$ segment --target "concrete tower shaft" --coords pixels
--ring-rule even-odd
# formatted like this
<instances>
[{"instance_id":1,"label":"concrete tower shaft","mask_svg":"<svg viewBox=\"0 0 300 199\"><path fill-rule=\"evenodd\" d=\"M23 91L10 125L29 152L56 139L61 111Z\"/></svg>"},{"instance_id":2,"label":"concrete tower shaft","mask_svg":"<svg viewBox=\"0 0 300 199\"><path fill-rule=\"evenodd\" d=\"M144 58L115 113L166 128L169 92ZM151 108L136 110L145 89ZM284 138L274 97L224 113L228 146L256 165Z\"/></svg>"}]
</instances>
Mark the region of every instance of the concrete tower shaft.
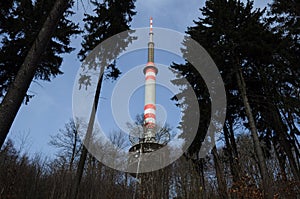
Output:
<instances>
[{"instance_id":1,"label":"concrete tower shaft","mask_svg":"<svg viewBox=\"0 0 300 199\"><path fill-rule=\"evenodd\" d=\"M154 61L154 50L153 33L152 20L152 16L150 19L150 30L149 34L150 38L148 44L148 62L145 67L144 69L145 81L145 96L144 117L144 134L145 142L155 142L156 126L156 77L158 70L155 66Z\"/></svg>"},{"instance_id":2,"label":"concrete tower shaft","mask_svg":"<svg viewBox=\"0 0 300 199\"><path fill-rule=\"evenodd\" d=\"M142 192L142 198L146 198L146 194L148 194L143 191L148 185L144 182L149 178L143 174L139 175L141 173L155 171L156 165L161 165L166 158L164 153L158 152L152 155L148 154L156 151L166 145L164 144L160 144L156 137L156 77L158 70L154 63L154 44L153 39L152 18L150 18L150 30L149 34L150 38L148 44L148 61L143 71L145 76L145 88L144 121L144 129L143 136L139 138L139 143L134 144L129 150L131 156L129 162L129 168L135 172L129 173L134 177L139 178L141 183L140 184Z\"/></svg>"}]
</instances>

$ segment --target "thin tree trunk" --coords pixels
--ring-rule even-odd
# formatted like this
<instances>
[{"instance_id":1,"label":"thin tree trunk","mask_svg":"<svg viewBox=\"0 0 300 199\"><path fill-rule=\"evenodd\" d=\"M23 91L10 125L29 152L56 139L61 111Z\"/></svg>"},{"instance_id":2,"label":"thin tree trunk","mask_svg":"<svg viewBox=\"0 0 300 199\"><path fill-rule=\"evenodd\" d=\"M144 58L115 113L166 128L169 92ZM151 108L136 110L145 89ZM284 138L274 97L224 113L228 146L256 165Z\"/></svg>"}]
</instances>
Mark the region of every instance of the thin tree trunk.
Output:
<instances>
[{"instance_id":1,"label":"thin tree trunk","mask_svg":"<svg viewBox=\"0 0 300 199\"><path fill-rule=\"evenodd\" d=\"M224 173L224 169L220 160L219 156L217 152L216 146L212 149L213 159L214 157L214 162L216 173L218 185L218 187L220 198L224 199L228 198L227 189Z\"/></svg>"},{"instance_id":2,"label":"thin tree trunk","mask_svg":"<svg viewBox=\"0 0 300 199\"><path fill-rule=\"evenodd\" d=\"M287 130L284 126L283 122L281 118L279 110L275 107L273 109L272 105L271 107L274 112L272 115L273 117L273 121L274 121L276 125L274 125L276 131L278 136L279 142L283 148L286 154L290 164L291 169L295 179L298 181L300 181L300 176L296 161L292 151L293 147L291 143L288 135Z\"/></svg>"},{"instance_id":3,"label":"thin tree trunk","mask_svg":"<svg viewBox=\"0 0 300 199\"><path fill-rule=\"evenodd\" d=\"M89 121L84 143L85 145L83 146L79 161L77 170L76 175L74 181L74 186L72 192L71 198L74 199L76 199L78 194L79 188L83 173L85 163L87 156L87 152L88 154L87 148L89 148L90 140L91 142L93 128L95 119L95 116L97 111L101 88L102 84L104 67L102 65L101 67L100 74L101 76L98 81L95 95L92 108L91 115Z\"/></svg>"},{"instance_id":4,"label":"thin tree trunk","mask_svg":"<svg viewBox=\"0 0 300 199\"><path fill-rule=\"evenodd\" d=\"M74 142L72 148L72 153L69 166L69 172L71 173L73 169L73 164L75 157L76 153L77 141L78 143L77 136L77 130L76 128L74 138Z\"/></svg>"},{"instance_id":5,"label":"thin tree trunk","mask_svg":"<svg viewBox=\"0 0 300 199\"><path fill-rule=\"evenodd\" d=\"M238 153L236 141L234 135L233 122L232 120L229 124L228 122L229 126L228 128L229 132L229 137L232 149L232 151L234 155L237 159L238 162L239 155Z\"/></svg>"},{"instance_id":6,"label":"thin tree trunk","mask_svg":"<svg viewBox=\"0 0 300 199\"><path fill-rule=\"evenodd\" d=\"M276 157L277 157L279 163L280 171L281 177L282 175L282 179L285 183L287 181L286 168L286 157L283 153L279 143L278 143L277 139L276 139L273 137L272 141Z\"/></svg>"},{"instance_id":7,"label":"thin tree trunk","mask_svg":"<svg viewBox=\"0 0 300 199\"><path fill-rule=\"evenodd\" d=\"M42 27L39 33L27 55L16 76L14 81L10 86L0 106L0 148L1 148L8 134L12 124L23 101L27 91L33 79L37 69L39 63L41 59L41 56L49 42L53 34L56 29L60 19L63 17L63 13L67 10L70 0L56 0L56 1L52 9Z\"/></svg>"},{"instance_id":8,"label":"thin tree trunk","mask_svg":"<svg viewBox=\"0 0 300 199\"><path fill-rule=\"evenodd\" d=\"M205 160L204 158L200 158L198 157L198 153L195 155L197 156L195 160L192 161L192 165L193 164L197 174L198 174L199 178L200 178L200 182L199 195L200 195L205 199L206 197L206 192L205 181L204 168Z\"/></svg>"},{"instance_id":9,"label":"thin tree trunk","mask_svg":"<svg viewBox=\"0 0 300 199\"><path fill-rule=\"evenodd\" d=\"M201 171L198 171L202 174L200 175L201 181L201 187L200 187L202 198L204 199L208 198L206 196L206 191L205 180L204 169L205 159L203 158L201 158L199 164L199 170Z\"/></svg>"},{"instance_id":10,"label":"thin tree trunk","mask_svg":"<svg viewBox=\"0 0 300 199\"><path fill-rule=\"evenodd\" d=\"M235 186L239 184L239 182L244 174L244 168L241 167L238 150L237 151L237 146L234 134L234 127L233 129L234 124L233 120L229 121L228 122L228 126L225 127L228 131L229 140L228 141L230 144L231 150L233 157L232 167L233 171L232 173L233 175L233 182L237 182L238 183L233 183L232 189L235 189ZM231 193L231 199L236 199L237 197L235 193ZM225 133L225 128L224 130L224 135Z\"/></svg>"},{"instance_id":11,"label":"thin tree trunk","mask_svg":"<svg viewBox=\"0 0 300 199\"><path fill-rule=\"evenodd\" d=\"M224 130L224 135L226 147L226 152L227 150L229 160L231 173L233 177L233 182L238 182L240 179L240 171L241 171L239 167L238 157L234 154L232 147L232 144L230 143L229 138L230 134L228 129L226 125L226 123L223 128Z\"/></svg>"},{"instance_id":12,"label":"thin tree trunk","mask_svg":"<svg viewBox=\"0 0 300 199\"><path fill-rule=\"evenodd\" d=\"M256 126L254 119L248 99L246 91L246 85L240 68L236 73L237 82L241 95L244 105L252 137L254 146L254 149L258 159L258 162L261 175L264 193L264 197L268 199L274 198L273 197L273 193L271 181L271 177L268 173L266 162L262 148L260 144L260 143Z\"/></svg>"},{"instance_id":13,"label":"thin tree trunk","mask_svg":"<svg viewBox=\"0 0 300 199\"><path fill-rule=\"evenodd\" d=\"M282 114L282 111L280 111L280 114L283 115L287 123L289 127L290 132L290 140L294 140L293 141L291 144L293 145L295 156L295 160L298 167L300 170L300 152L299 154L300 145L297 138L296 138L295 134L296 132L299 133L299 132L293 121L293 118L289 110L288 113L288 117L285 116L285 114Z\"/></svg>"}]
</instances>

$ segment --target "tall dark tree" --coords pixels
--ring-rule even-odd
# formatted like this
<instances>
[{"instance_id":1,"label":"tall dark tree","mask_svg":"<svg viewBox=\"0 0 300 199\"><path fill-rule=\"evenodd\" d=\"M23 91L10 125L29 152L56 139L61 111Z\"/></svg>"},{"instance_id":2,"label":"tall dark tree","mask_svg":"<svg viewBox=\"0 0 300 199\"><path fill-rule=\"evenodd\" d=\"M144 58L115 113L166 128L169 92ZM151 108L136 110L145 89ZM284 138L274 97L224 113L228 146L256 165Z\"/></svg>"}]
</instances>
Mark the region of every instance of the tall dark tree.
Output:
<instances>
[{"instance_id":1,"label":"tall dark tree","mask_svg":"<svg viewBox=\"0 0 300 199\"><path fill-rule=\"evenodd\" d=\"M274 145L280 158L279 161L285 164L285 156L287 158L295 179L300 180L300 161L300 150L299 152L300 145L297 137L300 135L300 131L298 126L300 118L300 100L299 96L300 78L300 70L299 66L300 58L299 53L300 55L300 1L287 0L289 1L274 0L270 6L270 9L268 21L273 32L277 34L281 38L281 42L278 42L278 47L276 55L274 58L274 66L276 66L276 70L271 71L276 74L276 79L269 85L268 90L271 90L273 97L272 95L273 104L271 113L264 114L273 121L275 133L273 135ZM274 129L270 128L271 132Z\"/></svg>"},{"instance_id":2,"label":"tall dark tree","mask_svg":"<svg viewBox=\"0 0 300 199\"><path fill-rule=\"evenodd\" d=\"M80 32L77 25L66 18L73 13L69 9L72 5L74 1L68 0L46 1L42 0L38 0L34 2L30 0L24 0L20 1L11 1L7 4L2 2L6 6L0 7L0 22L1 26L0 33L2 37L2 45L0 51L0 98L3 98L0 107L0 147L1 147L7 135L15 117L24 99L27 103L31 95L26 94L33 79L39 79L49 81L58 74L62 74L60 67L62 60L61 53L68 53L73 50L69 45L71 36Z\"/></svg>"},{"instance_id":3,"label":"tall dark tree","mask_svg":"<svg viewBox=\"0 0 300 199\"><path fill-rule=\"evenodd\" d=\"M123 31L127 31L131 28L129 24L135 14L134 10L135 6L134 4L135 0L125 0L127 1L119 0L115 1L109 0L104 0L103 2L93 1L91 2L95 7L94 11L96 15L85 15L85 28L86 34L82 43L82 49L77 56L83 61L92 50L99 44L110 37ZM116 66L116 62L113 61L109 63L101 62L106 65L100 65L100 73L101 75L98 80L91 113L85 138L85 144L89 143L92 135L93 128L95 117L97 110L104 73L106 77L115 79L119 76L120 72ZM80 184L88 152L86 147L83 147L80 157L76 174L71 198L76 199L78 194ZM102 53L109 56L109 60L114 60L123 49L132 41L132 37L128 33L126 38L120 38L119 43L115 44L117 46L110 46L110 49L105 49L106 52ZM97 66L88 64L87 70L96 70ZM90 60L85 63L89 63L93 62L96 57L88 59Z\"/></svg>"},{"instance_id":4,"label":"tall dark tree","mask_svg":"<svg viewBox=\"0 0 300 199\"><path fill-rule=\"evenodd\" d=\"M265 12L258 9L254 10L252 1L247 1L245 4L239 1L233 0L222 0L212 1L208 0L203 8L201 9L203 17L196 21L194 27L190 27L187 32L191 37L202 45L210 54L216 63L221 73L225 85L228 103L227 124L232 125L238 121L250 130L253 140L257 160L261 173L263 189L265 192L265 197L271 198L273 196L270 187L272 183L272 178L269 174L266 164L266 158L263 150L265 145L259 136L259 132L256 123L256 118L258 115L256 111L249 91L250 83L257 79L257 72L259 68L267 66L272 62L273 49L274 49L276 38L262 21L262 17ZM186 74L185 78L193 80L196 88L201 88L203 83L199 79L201 78L199 74L193 72L187 63L185 66L173 66L173 68ZM200 147L201 140L198 140L198 147ZM205 93L199 93L198 96L205 95ZM191 49L186 49L187 53Z\"/></svg>"}]
</instances>

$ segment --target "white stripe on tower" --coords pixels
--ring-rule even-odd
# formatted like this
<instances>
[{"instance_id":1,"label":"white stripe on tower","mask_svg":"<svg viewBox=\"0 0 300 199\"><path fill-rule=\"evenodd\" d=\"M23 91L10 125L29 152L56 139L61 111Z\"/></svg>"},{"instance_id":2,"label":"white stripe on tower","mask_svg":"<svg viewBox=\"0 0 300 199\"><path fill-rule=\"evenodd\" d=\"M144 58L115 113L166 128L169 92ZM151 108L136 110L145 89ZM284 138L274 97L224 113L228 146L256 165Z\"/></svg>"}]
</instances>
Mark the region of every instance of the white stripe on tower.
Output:
<instances>
[{"instance_id":1,"label":"white stripe on tower","mask_svg":"<svg viewBox=\"0 0 300 199\"><path fill-rule=\"evenodd\" d=\"M145 67L144 69L145 79L145 96L144 117L144 133L145 141L148 142L155 142L156 126L156 75L158 71L154 63L154 50L153 35L152 16L150 19L150 37L148 45L148 62Z\"/></svg>"}]
</instances>

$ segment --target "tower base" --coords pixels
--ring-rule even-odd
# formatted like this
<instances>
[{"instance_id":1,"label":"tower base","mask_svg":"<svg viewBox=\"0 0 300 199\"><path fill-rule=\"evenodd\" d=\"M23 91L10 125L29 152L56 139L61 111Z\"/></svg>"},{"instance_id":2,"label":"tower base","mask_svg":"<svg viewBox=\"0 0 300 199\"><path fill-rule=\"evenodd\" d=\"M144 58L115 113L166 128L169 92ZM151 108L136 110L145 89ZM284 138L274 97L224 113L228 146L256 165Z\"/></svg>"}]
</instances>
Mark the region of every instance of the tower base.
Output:
<instances>
[{"instance_id":1,"label":"tower base","mask_svg":"<svg viewBox=\"0 0 300 199\"><path fill-rule=\"evenodd\" d=\"M132 155L129 161L129 165L128 166L130 171L137 171L134 173L135 172L130 172L130 175L134 177L137 177L138 173L142 170L141 167L146 166L151 168L151 165L154 165L161 164L164 158L162 157L165 155L161 154L156 154L155 160L154 162L152 157L151 160L151 161L147 162L147 157L142 155L150 155L150 153L160 149L161 148L165 145L154 142L141 142L133 146L129 149L129 152L133 154ZM141 164L140 165L141 159L143 164Z\"/></svg>"}]
</instances>

